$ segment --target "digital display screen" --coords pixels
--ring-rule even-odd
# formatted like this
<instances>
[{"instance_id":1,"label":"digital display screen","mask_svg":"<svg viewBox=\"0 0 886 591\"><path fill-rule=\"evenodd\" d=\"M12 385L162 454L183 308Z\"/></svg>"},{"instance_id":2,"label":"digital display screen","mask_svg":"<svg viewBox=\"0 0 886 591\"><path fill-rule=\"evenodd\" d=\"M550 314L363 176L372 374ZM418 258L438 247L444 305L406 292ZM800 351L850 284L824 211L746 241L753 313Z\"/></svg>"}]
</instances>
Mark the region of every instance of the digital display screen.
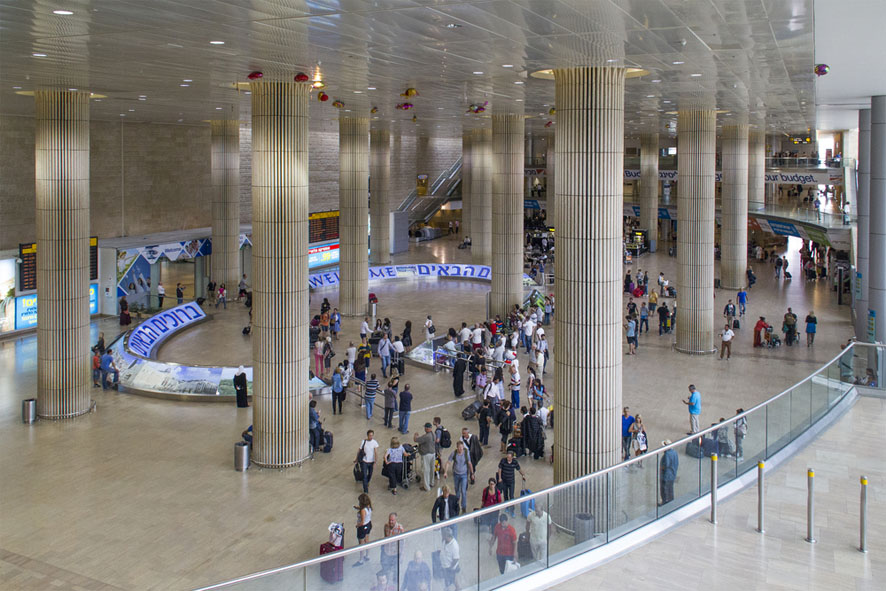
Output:
<instances>
[{"instance_id":1,"label":"digital display screen","mask_svg":"<svg viewBox=\"0 0 886 591\"><path fill-rule=\"evenodd\" d=\"M328 211L310 214L309 219L309 243L313 243L322 242L339 239L339 211Z\"/></svg>"},{"instance_id":2,"label":"digital display screen","mask_svg":"<svg viewBox=\"0 0 886 591\"><path fill-rule=\"evenodd\" d=\"M36 271L37 261L37 243L20 244L19 251L19 257L21 260L20 269L19 290L20 292L37 290L37 275ZM90 269L89 280L93 281L98 279L98 252L97 237L90 237L89 242L89 251Z\"/></svg>"}]
</instances>

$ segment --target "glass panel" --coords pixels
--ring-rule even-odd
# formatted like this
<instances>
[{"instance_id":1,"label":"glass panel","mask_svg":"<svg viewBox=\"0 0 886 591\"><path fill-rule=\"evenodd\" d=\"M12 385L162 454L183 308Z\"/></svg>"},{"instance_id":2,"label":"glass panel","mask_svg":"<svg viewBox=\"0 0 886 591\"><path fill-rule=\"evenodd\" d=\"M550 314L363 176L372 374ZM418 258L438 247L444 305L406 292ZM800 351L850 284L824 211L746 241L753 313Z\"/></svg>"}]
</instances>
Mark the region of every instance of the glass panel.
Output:
<instances>
[{"instance_id":1,"label":"glass panel","mask_svg":"<svg viewBox=\"0 0 886 591\"><path fill-rule=\"evenodd\" d=\"M549 495L550 514L554 523L558 526L559 532L552 536L549 543L549 564L553 565L606 543L607 533L609 494L608 473L573 485Z\"/></svg>"},{"instance_id":2,"label":"glass panel","mask_svg":"<svg viewBox=\"0 0 886 591\"><path fill-rule=\"evenodd\" d=\"M273 591L279 589L285 589L295 591L304 591L306 588L304 581L305 573L305 568L294 568L286 571L231 585L224 587L225 591Z\"/></svg>"},{"instance_id":3,"label":"glass panel","mask_svg":"<svg viewBox=\"0 0 886 591\"><path fill-rule=\"evenodd\" d=\"M831 386L831 381L828 375L828 371L826 368L814 376L810 382L811 386L810 392L812 415L812 422L814 423L824 415L828 409L828 397Z\"/></svg>"},{"instance_id":4,"label":"glass panel","mask_svg":"<svg viewBox=\"0 0 886 591\"><path fill-rule=\"evenodd\" d=\"M791 395L788 393L773 401L767 407L768 410L766 418L767 440L767 457L770 457L785 446L790 441L791 411Z\"/></svg>"},{"instance_id":5,"label":"glass panel","mask_svg":"<svg viewBox=\"0 0 886 591\"><path fill-rule=\"evenodd\" d=\"M673 448L662 453L660 459L659 503L660 501L659 516L664 515L698 498L700 489L700 463L704 458L700 459L688 454L695 449L695 445L685 445L681 448Z\"/></svg>"},{"instance_id":6,"label":"glass panel","mask_svg":"<svg viewBox=\"0 0 886 591\"><path fill-rule=\"evenodd\" d=\"M398 589L406 588L406 582L413 588L420 588L422 583L426 583L429 590L442 590L455 584L460 589L476 588L478 576L478 556L481 562L488 562L488 547L489 533L479 532L484 527L476 518L445 525L441 528L406 537L401 544L399 550L399 581L393 581L393 588ZM369 567L373 575L379 571L377 553ZM357 586L347 585L339 589L371 589L374 582L370 585ZM388 587L377 587L382 590ZM365 567L351 570L359 570Z\"/></svg>"},{"instance_id":7,"label":"glass panel","mask_svg":"<svg viewBox=\"0 0 886 591\"><path fill-rule=\"evenodd\" d=\"M747 415L742 422L740 418L733 430L735 439L736 452L738 463L738 473L741 474L748 470L755 469L758 462L765 459L766 455L766 406Z\"/></svg>"},{"instance_id":8,"label":"glass panel","mask_svg":"<svg viewBox=\"0 0 886 591\"><path fill-rule=\"evenodd\" d=\"M841 363L839 359L828 366L827 371L829 383L828 396L828 406L833 405L842 395L843 391L841 377L840 373L841 369Z\"/></svg>"},{"instance_id":9,"label":"glass panel","mask_svg":"<svg viewBox=\"0 0 886 591\"><path fill-rule=\"evenodd\" d=\"M341 588L368 588L376 584L377 580L376 574L379 570L379 553L378 548L372 551L368 562L354 568L361 555L360 551L350 549L338 558L332 558L321 563L305 567L304 580L305 587L312 590L316 589L321 590ZM350 546L356 543L354 525L346 524L344 539L344 543ZM376 529L370 533L370 539L376 539L380 535L378 531L381 527L375 522Z\"/></svg>"},{"instance_id":10,"label":"glass panel","mask_svg":"<svg viewBox=\"0 0 886 591\"><path fill-rule=\"evenodd\" d=\"M657 463L653 457L642 461L623 466L611 473L610 528L610 541L656 519L657 491Z\"/></svg>"},{"instance_id":11,"label":"glass panel","mask_svg":"<svg viewBox=\"0 0 886 591\"><path fill-rule=\"evenodd\" d=\"M551 521L549 515L547 497L532 499L487 516L483 516L478 520L479 536L479 583L482 588L495 588L529 575L545 568L547 551L547 527L542 524ZM541 561L535 559L537 553ZM531 524L536 524L533 530Z\"/></svg>"},{"instance_id":12,"label":"glass panel","mask_svg":"<svg viewBox=\"0 0 886 591\"><path fill-rule=\"evenodd\" d=\"M854 348L845 351L843 355L839 358L838 363L841 382L853 383L855 379L854 361ZM865 348L861 347L860 350Z\"/></svg>"},{"instance_id":13,"label":"glass panel","mask_svg":"<svg viewBox=\"0 0 886 591\"><path fill-rule=\"evenodd\" d=\"M810 412L810 382L808 381L795 387L790 394L791 399L790 440L794 439L800 434L809 426Z\"/></svg>"}]
</instances>

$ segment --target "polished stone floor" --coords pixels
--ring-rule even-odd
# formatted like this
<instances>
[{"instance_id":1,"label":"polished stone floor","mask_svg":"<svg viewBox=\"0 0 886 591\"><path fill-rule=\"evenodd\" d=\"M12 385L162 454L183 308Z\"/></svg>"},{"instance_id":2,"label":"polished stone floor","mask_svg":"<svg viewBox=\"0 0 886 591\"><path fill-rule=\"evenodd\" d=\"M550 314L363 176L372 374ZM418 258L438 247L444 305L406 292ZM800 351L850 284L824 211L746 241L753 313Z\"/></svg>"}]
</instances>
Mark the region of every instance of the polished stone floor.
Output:
<instances>
[{"instance_id":1,"label":"polished stone floor","mask_svg":"<svg viewBox=\"0 0 886 591\"><path fill-rule=\"evenodd\" d=\"M631 588L667 590L699 589L850 590L883 589L886 578L886 532L882 526L886 516L886 465L881 454L886 442L886 399L863 396L843 418L788 462L766 476L766 497L765 534L756 533L757 492L755 486L719 505L717 526L713 526L705 515L613 561L553 588L559 591L579 591L611 589L613 580L629 581ZM806 468L815 470L816 544L806 543ZM868 554L859 553L859 477L868 477Z\"/></svg>"},{"instance_id":2,"label":"polished stone floor","mask_svg":"<svg viewBox=\"0 0 886 591\"><path fill-rule=\"evenodd\" d=\"M251 420L251 410L226 405L172 402L96 390L97 412L72 421L21 425L19 415L20 400L36 394L36 338L32 335L0 343L0 532L0 587L14 589L77 588L184 589L314 557L331 520L347 524L346 546L353 546L354 505L359 489L350 474L350 466L367 425L375 429L384 447L393 432L384 429L378 416L368 423L351 401L343 416L328 416L329 400L320 401L325 427L336 435L334 451L287 471L251 469L243 474L232 470L232 445ZM651 444L680 437L687 429L686 409L681 402L691 382L703 393L703 425L746 408L788 387L834 357L851 332L848 306L836 306L836 295L827 284L776 281L771 266L758 267L758 282L750 294L749 317L738 334L731 361L720 361L714 356L685 356L672 351L673 335L643 334L637 356L624 357L624 403L644 415ZM406 319L413 321L413 337L419 337L424 316L432 313L438 328L484 319L486 283L444 279L370 284L380 298L379 315L390 317L398 334ZM160 358L198 364L248 364L252 343L239 332L247 317L244 306L229 304L228 310L212 310L213 320L175 338L161 349ZM453 399L450 375L407 366L405 381L416 393L410 431L439 415L455 437L464 424L459 413L468 401ZM814 348L751 349L753 318L779 318L790 305L802 317L813 308L819 319L819 333ZM370 486L378 526L371 537L376 540L387 512L397 511L408 530L429 523L433 495L412 488L393 497L378 473ZM456 239L445 238L412 246L394 262L470 262L469 252L455 249ZM665 253L642 256L634 266L675 278L676 260ZM539 490L553 483L549 462L524 461L530 489ZM478 467L479 482L492 475L499 454L493 446ZM347 319L339 346L339 360L348 341L357 338L359 319ZM313 293L312 310L327 296L335 306L338 290L331 288ZM116 333L116 319L94 321L93 332ZM479 506L480 487L470 489L468 508ZM717 306L722 307L733 294L718 290ZM795 242L789 255L794 268L800 267Z\"/></svg>"}]
</instances>

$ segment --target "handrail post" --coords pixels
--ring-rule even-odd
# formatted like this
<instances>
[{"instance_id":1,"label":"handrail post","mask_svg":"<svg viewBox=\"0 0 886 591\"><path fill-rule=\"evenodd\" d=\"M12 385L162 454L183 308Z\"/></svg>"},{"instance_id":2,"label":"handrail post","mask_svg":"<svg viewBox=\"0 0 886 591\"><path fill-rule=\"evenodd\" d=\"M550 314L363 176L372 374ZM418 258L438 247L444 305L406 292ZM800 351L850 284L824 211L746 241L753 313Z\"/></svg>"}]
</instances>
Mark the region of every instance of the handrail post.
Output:
<instances>
[{"instance_id":1,"label":"handrail post","mask_svg":"<svg viewBox=\"0 0 886 591\"><path fill-rule=\"evenodd\" d=\"M807 473L807 535L805 539L808 543L815 543L814 532L814 478L815 474L813 468L808 468Z\"/></svg>"},{"instance_id":2,"label":"handrail post","mask_svg":"<svg viewBox=\"0 0 886 591\"><path fill-rule=\"evenodd\" d=\"M757 485L758 493L758 498L757 521L758 521L757 532L761 533L765 533L764 524L764 466L765 468L764 462L760 461L757 466L758 468L758 481Z\"/></svg>"},{"instance_id":3,"label":"handrail post","mask_svg":"<svg viewBox=\"0 0 886 591\"><path fill-rule=\"evenodd\" d=\"M717 497L718 475L718 456L714 453L711 457L711 474L710 478L711 482L711 507L710 520L712 524L717 524Z\"/></svg>"},{"instance_id":4,"label":"handrail post","mask_svg":"<svg viewBox=\"0 0 886 591\"><path fill-rule=\"evenodd\" d=\"M867 508L867 488L868 482L866 476L862 475L860 478L860 483L861 487L860 492L860 514L859 537L859 551L863 553L867 553L866 534Z\"/></svg>"}]
</instances>

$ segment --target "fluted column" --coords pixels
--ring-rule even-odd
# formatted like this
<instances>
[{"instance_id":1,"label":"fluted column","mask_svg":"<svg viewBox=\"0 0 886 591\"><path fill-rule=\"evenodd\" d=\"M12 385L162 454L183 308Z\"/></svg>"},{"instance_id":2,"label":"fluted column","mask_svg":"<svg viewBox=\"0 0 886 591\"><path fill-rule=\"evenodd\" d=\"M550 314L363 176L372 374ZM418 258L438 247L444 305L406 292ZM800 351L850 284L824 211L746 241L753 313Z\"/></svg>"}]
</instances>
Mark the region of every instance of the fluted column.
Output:
<instances>
[{"instance_id":1,"label":"fluted column","mask_svg":"<svg viewBox=\"0 0 886 591\"><path fill-rule=\"evenodd\" d=\"M492 174L492 277L490 299L490 314L505 316L514 304L522 304L523 248L524 154L524 119L522 114L494 114L492 118L493 167Z\"/></svg>"},{"instance_id":2,"label":"fluted column","mask_svg":"<svg viewBox=\"0 0 886 591\"><path fill-rule=\"evenodd\" d=\"M366 313L368 304L368 223L369 117L341 117L339 121L340 145L339 151L340 165L339 185L340 203L340 262L339 307L343 316L362 316Z\"/></svg>"},{"instance_id":3,"label":"fluted column","mask_svg":"<svg viewBox=\"0 0 886 591\"><path fill-rule=\"evenodd\" d=\"M678 114L678 241L677 248L678 264L677 289L676 349L686 353L708 353L714 350L714 312L713 305L715 206L715 148L716 112L711 110L681 110Z\"/></svg>"},{"instance_id":4,"label":"fluted column","mask_svg":"<svg viewBox=\"0 0 886 591\"><path fill-rule=\"evenodd\" d=\"M868 315L874 314L875 331L874 340L881 343L886 342L886 95L871 97L870 169L869 208L869 250Z\"/></svg>"},{"instance_id":5,"label":"fluted column","mask_svg":"<svg viewBox=\"0 0 886 591\"><path fill-rule=\"evenodd\" d=\"M723 126L722 137L722 220L720 245L721 249L721 260L720 267L722 288L739 290L746 286L747 252L748 186L748 125L744 124Z\"/></svg>"},{"instance_id":6,"label":"fluted column","mask_svg":"<svg viewBox=\"0 0 886 591\"><path fill-rule=\"evenodd\" d=\"M765 174L765 155L766 139L764 131L750 130L748 137L748 210L753 212L765 208L765 193L766 189Z\"/></svg>"},{"instance_id":7,"label":"fluted column","mask_svg":"<svg viewBox=\"0 0 886 591\"><path fill-rule=\"evenodd\" d=\"M38 338L37 412L40 417L56 419L72 417L88 412L91 405L91 374L89 330L89 243L90 219L89 94L85 92L58 92L37 90L35 94L36 133L35 138Z\"/></svg>"},{"instance_id":8,"label":"fluted column","mask_svg":"<svg viewBox=\"0 0 886 591\"><path fill-rule=\"evenodd\" d=\"M468 130L463 130L462 141L461 195L462 199L461 228L460 226L461 234L460 239L471 234L471 219L472 221L471 206L472 159L471 148L472 133Z\"/></svg>"},{"instance_id":9,"label":"fluted column","mask_svg":"<svg viewBox=\"0 0 886 591\"><path fill-rule=\"evenodd\" d=\"M870 191L871 169L871 109L866 109L859 110L858 161L857 176L858 180L857 195L857 240L856 263L856 281L860 283L860 288L856 287L855 311L856 315L855 333L857 339L863 342L868 342L868 299L869 277L870 237Z\"/></svg>"},{"instance_id":10,"label":"fluted column","mask_svg":"<svg viewBox=\"0 0 886 591\"><path fill-rule=\"evenodd\" d=\"M260 466L283 467L298 463L308 456L308 259L308 124L310 85L266 81L251 83L253 142L252 188L253 192L253 391L254 403L253 420L254 438L252 460Z\"/></svg>"},{"instance_id":11,"label":"fluted column","mask_svg":"<svg viewBox=\"0 0 886 591\"><path fill-rule=\"evenodd\" d=\"M370 222L371 229L370 242L370 253L369 262L375 265L385 265L390 263L390 212L391 208L389 186L390 164L390 133L386 130L378 129L370 131L370 177L371 181Z\"/></svg>"},{"instance_id":12,"label":"fluted column","mask_svg":"<svg viewBox=\"0 0 886 591\"><path fill-rule=\"evenodd\" d=\"M648 230L649 252L656 252L658 237L659 181L659 133L642 134L640 141L641 145L640 150L640 227Z\"/></svg>"},{"instance_id":13,"label":"fluted column","mask_svg":"<svg viewBox=\"0 0 886 591\"><path fill-rule=\"evenodd\" d=\"M621 299L623 188L624 68L595 67L554 70L557 113L557 264L555 268L558 310L555 319L555 386L554 482L561 483L617 463L620 458L620 416L622 394Z\"/></svg>"},{"instance_id":14,"label":"fluted column","mask_svg":"<svg viewBox=\"0 0 886 591\"><path fill-rule=\"evenodd\" d=\"M240 254L239 250L240 216L239 127L239 120L210 121L211 135L212 226L211 278L218 283L225 283L228 290L235 290L240 278Z\"/></svg>"},{"instance_id":15,"label":"fluted column","mask_svg":"<svg viewBox=\"0 0 886 591\"><path fill-rule=\"evenodd\" d=\"M472 135L472 153L471 195L472 202L471 209L471 216L472 260L474 264L483 265L491 265L492 259L492 129L477 129Z\"/></svg>"},{"instance_id":16,"label":"fluted column","mask_svg":"<svg viewBox=\"0 0 886 591\"><path fill-rule=\"evenodd\" d=\"M556 132L549 134L547 140L547 149L545 158L546 178L546 222L548 226L556 228L556 190L555 186L556 172Z\"/></svg>"}]
</instances>

